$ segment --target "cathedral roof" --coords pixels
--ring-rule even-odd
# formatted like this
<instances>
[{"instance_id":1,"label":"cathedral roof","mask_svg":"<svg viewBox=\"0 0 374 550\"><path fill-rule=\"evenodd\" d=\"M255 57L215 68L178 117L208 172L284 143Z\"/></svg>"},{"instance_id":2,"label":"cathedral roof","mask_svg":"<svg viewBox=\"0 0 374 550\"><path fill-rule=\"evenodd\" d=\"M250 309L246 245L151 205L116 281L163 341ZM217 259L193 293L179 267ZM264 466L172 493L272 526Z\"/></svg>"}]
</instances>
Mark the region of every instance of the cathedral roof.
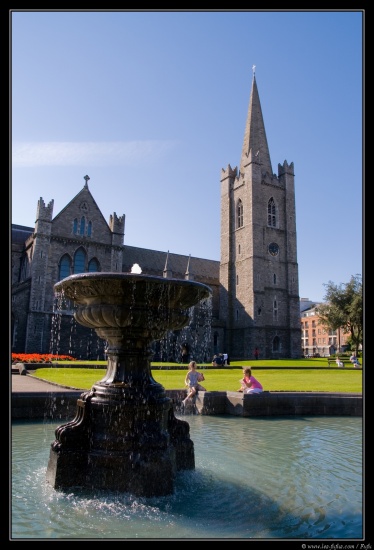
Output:
<instances>
[{"instance_id":1,"label":"cathedral roof","mask_svg":"<svg viewBox=\"0 0 374 550\"><path fill-rule=\"evenodd\" d=\"M34 228L13 224L12 223L11 230L11 238L12 244L24 244L28 237L33 234L34 230Z\"/></svg>"},{"instance_id":2,"label":"cathedral roof","mask_svg":"<svg viewBox=\"0 0 374 550\"><path fill-rule=\"evenodd\" d=\"M123 250L123 255L122 272L131 272L132 265L138 264L142 270L142 273L158 276L163 276L167 257L167 270L171 273L173 278L185 278L187 267L191 278L199 282L203 281L209 284L219 284L219 269L220 263L219 261L203 259L189 256L135 247L124 245Z\"/></svg>"}]
</instances>

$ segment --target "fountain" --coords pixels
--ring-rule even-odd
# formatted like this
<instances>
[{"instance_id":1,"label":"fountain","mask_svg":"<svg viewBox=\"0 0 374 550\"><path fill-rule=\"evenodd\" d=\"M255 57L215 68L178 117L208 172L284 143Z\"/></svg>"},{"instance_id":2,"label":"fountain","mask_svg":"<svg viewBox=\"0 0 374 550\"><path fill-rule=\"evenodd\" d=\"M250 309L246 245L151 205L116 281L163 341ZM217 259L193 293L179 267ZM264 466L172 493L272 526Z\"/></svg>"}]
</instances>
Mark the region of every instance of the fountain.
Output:
<instances>
[{"instance_id":1,"label":"fountain","mask_svg":"<svg viewBox=\"0 0 374 550\"><path fill-rule=\"evenodd\" d=\"M188 422L174 417L172 400L166 396L164 388L152 378L150 366L150 344L162 338L167 331L181 329L189 323L189 309L211 295L210 287L194 281L144 275L137 273L118 273L92 272L69 276L55 285L55 292L73 301L77 308L74 314L76 321L85 327L94 328L99 337L107 342L107 368L105 377L78 398L76 417L71 421L55 429L55 440L51 446L46 479L55 489L64 490L74 487L113 490L146 497L167 495L173 493L176 471L195 469L194 444L190 438Z\"/></svg>"}]
</instances>

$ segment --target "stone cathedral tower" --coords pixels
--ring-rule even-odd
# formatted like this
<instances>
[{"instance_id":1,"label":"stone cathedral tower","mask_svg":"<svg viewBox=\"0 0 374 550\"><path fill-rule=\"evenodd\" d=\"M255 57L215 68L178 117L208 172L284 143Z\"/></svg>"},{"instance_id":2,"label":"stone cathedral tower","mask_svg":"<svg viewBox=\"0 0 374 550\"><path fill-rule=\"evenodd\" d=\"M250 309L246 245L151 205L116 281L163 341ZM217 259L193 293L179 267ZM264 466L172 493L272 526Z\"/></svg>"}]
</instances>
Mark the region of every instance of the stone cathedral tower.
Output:
<instances>
[{"instance_id":1,"label":"stone cathedral tower","mask_svg":"<svg viewBox=\"0 0 374 550\"><path fill-rule=\"evenodd\" d=\"M218 346L233 359L254 358L254 351L257 346L261 358L301 357L300 307L298 277L294 173L294 164L278 164L278 176L273 173L256 80L254 73L239 170L228 165L221 175L221 248L220 271L220 321L225 324L223 340Z\"/></svg>"}]
</instances>

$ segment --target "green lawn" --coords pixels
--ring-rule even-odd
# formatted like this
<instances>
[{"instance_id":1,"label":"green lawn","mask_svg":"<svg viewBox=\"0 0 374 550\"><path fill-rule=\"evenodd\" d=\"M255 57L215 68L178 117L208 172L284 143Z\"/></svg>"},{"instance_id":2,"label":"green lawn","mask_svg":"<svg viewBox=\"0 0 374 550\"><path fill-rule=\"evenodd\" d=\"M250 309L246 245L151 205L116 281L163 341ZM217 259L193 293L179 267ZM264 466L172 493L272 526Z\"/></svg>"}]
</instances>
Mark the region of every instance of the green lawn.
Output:
<instances>
[{"instance_id":1,"label":"green lawn","mask_svg":"<svg viewBox=\"0 0 374 550\"><path fill-rule=\"evenodd\" d=\"M266 365L262 363L273 363L272 361L260 362L254 366L253 362L241 362L241 366L232 364L226 368L215 369L210 366L200 366L199 370L203 370L205 377L204 387L209 391L235 391L240 387L239 380L242 376L242 366L248 364L252 366L252 373L262 383L264 390L273 391L317 391L355 393L362 393L362 370L350 368L341 369L317 366L309 363L305 366L300 366L304 361L298 361L294 364L290 365L286 368L281 366L279 361L274 361L279 368L270 368L274 365ZM65 367L42 368L35 370L34 376L66 386L84 390L89 389L97 382L102 379L106 371L106 368L77 368L74 361L74 367L64 368ZM167 389L179 389L184 388L184 379L187 372L187 365L174 369L169 368L161 370L160 365L155 363L152 367L152 377Z\"/></svg>"}]
</instances>

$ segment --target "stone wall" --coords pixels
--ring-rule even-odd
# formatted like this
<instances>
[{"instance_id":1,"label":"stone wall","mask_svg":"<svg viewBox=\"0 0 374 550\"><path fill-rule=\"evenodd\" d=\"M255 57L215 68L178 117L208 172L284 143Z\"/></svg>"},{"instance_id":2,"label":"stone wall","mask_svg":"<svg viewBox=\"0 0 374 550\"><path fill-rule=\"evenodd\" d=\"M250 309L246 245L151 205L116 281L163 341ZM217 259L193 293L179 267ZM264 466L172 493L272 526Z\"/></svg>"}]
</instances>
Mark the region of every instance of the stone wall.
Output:
<instances>
[{"instance_id":1,"label":"stone wall","mask_svg":"<svg viewBox=\"0 0 374 550\"><path fill-rule=\"evenodd\" d=\"M239 392L210 392L199 392L195 403L191 402L186 407L183 414L188 418L188 414L217 415L230 415L246 417L271 416L311 416L315 415L332 416L362 416L362 394L327 393L317 392L264 392L260 394L244 395ZM77 398L84 392L67 390L66 392L12 393L11 410L12 419L42 419L54 421L59 420L71 420L75 417ZM186 390L166 390L166 395L173 400L175 414L181 414L181 401L186 397Z\"/></svg>"}]
</instances>

